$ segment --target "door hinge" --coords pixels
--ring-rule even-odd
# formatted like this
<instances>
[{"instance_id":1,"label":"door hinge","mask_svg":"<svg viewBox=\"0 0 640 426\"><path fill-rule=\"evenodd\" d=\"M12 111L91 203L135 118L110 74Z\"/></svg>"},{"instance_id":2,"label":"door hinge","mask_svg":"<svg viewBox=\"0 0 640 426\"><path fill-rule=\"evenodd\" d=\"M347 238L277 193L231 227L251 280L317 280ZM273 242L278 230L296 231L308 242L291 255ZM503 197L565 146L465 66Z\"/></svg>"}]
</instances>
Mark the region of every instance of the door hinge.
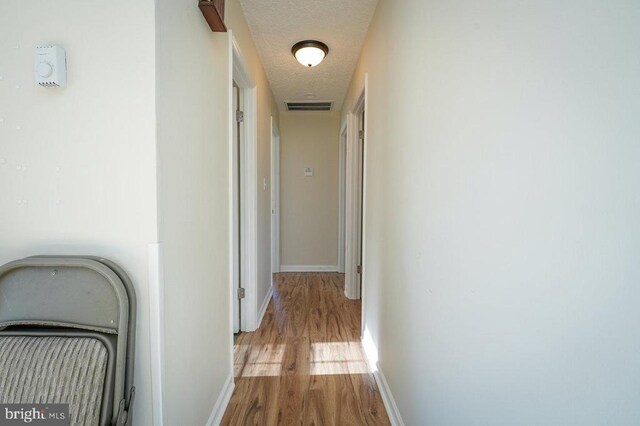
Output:
<instances>
[{"instance_id":1,"label":"door hinge","mask_svg":"<svg viewBox=\"0 0 640 426\"><path fill-rule=\"evenodd\" d=\"M242 299L245 298L245 289L243 288L238 288L238 299Z\"/></svg>"},{"instance_id":2,"label":"door hinge","mask_svg":"<svg viewBox=\"0 0 640 426\"><path fill-rule=\"evenodd\" d=\"M357 273L360 274L362 273L362 267L361 265L357 265Z\"/></svg>"},{"instance_id":3,"label":"door hinge","mask_svg":"<svg viewBox=\"0 0 640 426\"><path fill-rule=\"evenodd\" d=\"M236 121L239 122L243 122L244 120L244 112L242 111L236 111Z\"/></svg>"},{"instance_id":4,"label":"door hinge","mask_svg":"<svg viewBox=\"0 0 640 426\"><path fill-rule=\"evenodd\" d=\"M360 130L358 134L359 135L359 139L364 140L364 130Z\"/></svg>"}]
</instances>

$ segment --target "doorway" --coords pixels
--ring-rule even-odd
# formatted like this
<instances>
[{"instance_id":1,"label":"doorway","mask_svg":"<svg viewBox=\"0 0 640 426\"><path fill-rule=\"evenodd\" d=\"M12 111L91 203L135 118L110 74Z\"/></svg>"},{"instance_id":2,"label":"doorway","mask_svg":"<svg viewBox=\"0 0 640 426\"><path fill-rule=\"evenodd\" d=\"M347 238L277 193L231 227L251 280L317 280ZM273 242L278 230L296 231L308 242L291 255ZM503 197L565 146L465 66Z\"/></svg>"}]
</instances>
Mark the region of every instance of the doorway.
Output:
<instances>
[{"instance_id":1,"label":"doorway","mask_svg":"<svg viewBox=\"0 0 640 426\"><path fill-rule=\"evenodd\" d=\"M242 111L240 89L236 81L233 81L232 97L233 99L233 106L232 110L235 117L232 127L232 177L232 231L233 235L232 242L232 274L233 326L233 331L234 335L240 332L241 321L242 311L241 313L240 293L242 279L241 250L242 232L241 228L242 208L242 199L241 174L242 166L241 162L242 154L242 146L241 142L242 126L243 123L241 119Z\"/></svg>"},{"instance_id":2,"label":"doorway","mask_svg":"<svg viewBox=\"0 0 640 426\"><path fill-rule=\"evenodd\" d=\"M364 119L365 115L364 102L361 107L357 112L358 118L358 131L356 139L356 174L355 178L356 190L356 198L355 202L356 206L356 263L356 292L358 300L362 294L362 285L363 237L363 230L364 222L363 218L364 206L364 152L365 130L365 124Z\"/></svg>"},{"instance_id":3,"label":"doorway","mask_svg":"<svg viewBox=\"0 0 640 426\"><path fill-rule=\"evenodd\" d=\"M271 274L271 278L273 281L273 274L280 272L280 181L280 137L278 127L271 116Z\"/></svg>"},{"instance_id":4,"label":"doorway","mask_svg":"<svg viewBox=\"0 0 640 426\"><path fill-rule=\"evenodd\" d=\"M229 260L230 276L230 299L231 330L233 334L246 331L254 331L257 327L258 310L257 303L257 188L257 97L256 86L235 40L231 37L229 60L232 66L232 72L229 79L229 167L230 177L229 181L230 201L229 213L230 221L229 234L231 255Z\"/></svg>"},{"instance_id":5,"label":"doorway","mask_svg":"<svg viewBox=\"0 0 640 426\"><path fill-rule=\"evenodd\" d=\"M354 108L347 116L345 143L346 147L345 162L345 229L344 233L345 251L345 296L351 299L361 299L363 292L363 279L365 271L365 218L366 172L365 166L366 140L367 136L366 129L366 76L365 85Z\"/></svg>"},{"instance_id":6,"label":"doorway","mask_svg":"<svg viewBox=\"0 0 640 426\"><path fill-rule=\"evenodd\" d=\"M342 126L340 131L339 154L339 207L338 230L339 234L338 241L338 273L345 273L345 265L346 261L345 256L345 242L346 208L346 160L347 154L348 132L347 123L345 122Z\"/></svg>"},{"instance_id":7,"label":"doorway","mask_svg":"<svg viewBox=\"0 0 640 426\"><path fill-rule=\"evenodd\" d=\"M356 177L357 193L357 213L356 211L357 221L356 230L357 234L356 238L357 248L357 264L356 268L357 278L357 293L360 299L362 292L363 258L363 232L364 192L364 152L365 148L364 144L365 140L365 107L363 102L361 109L357 112L358 118L357 153L357 173Z\"/></svg>"}]
</instances>

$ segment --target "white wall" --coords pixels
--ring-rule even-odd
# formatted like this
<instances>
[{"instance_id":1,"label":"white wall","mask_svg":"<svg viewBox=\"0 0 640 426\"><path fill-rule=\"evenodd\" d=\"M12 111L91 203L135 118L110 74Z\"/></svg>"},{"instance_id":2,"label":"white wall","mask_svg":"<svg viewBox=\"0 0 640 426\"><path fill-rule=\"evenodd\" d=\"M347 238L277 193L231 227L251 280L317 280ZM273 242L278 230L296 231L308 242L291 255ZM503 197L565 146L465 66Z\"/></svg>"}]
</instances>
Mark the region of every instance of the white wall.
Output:
<instances>
[{"instance_id":1,"label":"white wall","mask_svg":"<svg viewBox=\"0 0 640 426\"><path fill-rule=\"evenodd\" d=\"M148 272L148 245L156 242L156 185L155 178L154 35L153 0L133 2L118 0L97 6L92 2L3 0L0 4L0 175L0 264L34 254L91 254L107 257L120 264L132 278L138 297L138 319L135 368L136 399L134 409L135 425L152 424L149 337ZM33 50L36 45L56 43L66 48L68 61L68 88L43 88L35 85L33 78Z\"/></svg>"},{"instance_id":2,"label":"white wall","mask_svg":"<svg viewBox=\"0 0 640 426\"><path fill-rule=\"evenodd\" d=\"M164 425L185 424L201 425L206 423L227 379L231 373L229 242L229 99L230 81L228 55L229 49L228 34L211 32L200 11L191 0L159 0L157 4L157 87L159 230L164 279L165 346Z\"/></svg>"},{"instance_id":3,"label":"white wall","mask_svg":"<svg viewBox=\"0 0 640 426\"><path fill-rule=\"evenodd\" d=\"M339 131L340 117L338 112L288 112L280 115L281 141L281 263L283 270L307 266L317 270L314 266L327 267L337 271L338 257L338 193ZM314 175L310 177L304 177L304 167L312 167Z\"/></svg>"},{"instance_id":4,"label":"white wall","mask_svg":"<svg viewBox=\"0 0 640 426\"><path fill-rule=\"evenodd\" d=\"M365 72L369 75L364 295L366 326L379 350L380 365L406 425L524 424L537 425L638 424L640 420L640 220L640 125L640 60L640 3L627 1L404 1L381 0L350 90L345 111L353 106Z\"/></svg>"}]
</instances>

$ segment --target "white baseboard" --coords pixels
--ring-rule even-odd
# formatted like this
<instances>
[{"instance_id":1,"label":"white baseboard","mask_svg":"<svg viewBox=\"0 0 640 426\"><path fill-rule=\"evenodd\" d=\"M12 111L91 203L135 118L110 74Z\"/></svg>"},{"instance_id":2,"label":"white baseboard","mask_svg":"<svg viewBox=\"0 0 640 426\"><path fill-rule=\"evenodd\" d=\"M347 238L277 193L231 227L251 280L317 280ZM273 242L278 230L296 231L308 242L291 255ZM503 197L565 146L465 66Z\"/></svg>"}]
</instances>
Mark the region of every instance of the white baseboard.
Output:
<instances>
[{"instance_id":1,"label":"white baseboard","mask_svg":"<svg viewBox=\"0 0 640 426\"><path fill-rule=\"evenodd\" d=\"M257 325L256 329L260 327L262 320L267 309L268 305L271 300L273 293L273 285L270 286L270 287L259 311Z\"/></svg>"},{"instance_id":2,"label":"white baseboard","mask_svg":"<svg viewBox=\"0 0 640 426\"><path fill-rule=\"evenodd\" d=\"M405 426L397 406L383 372L379 367L378 358L378 351L366 327L363 335L362 342L369 367L372 371L390 421L392 426Z\"/></svg>"},{"instance_id":3,"label":"white baseboard","mask_svg":"<svg viewBox=\"0 0 640 426\"><path fill-rule=\"evenodd\" d=\"M373 373L376 382L380 391L382 399L392 426L404 426L404 423L402 419L399 411L392 394L388 385L385 377L382 371L379 369Z\"/></svg>"},{"instance_id":4,"label":"white baseboard","mask_svg":"<svg viewBox=\"0 0 640 426\"><path fill-rule=\"evenodd\" d=\"M336 265L280 265L280 272L338 272L338 266Z\"/></svg>"},{"instance_id":5,"label":"white baseboard","mask_svg":"<svg viewBox=\"0 0 640 426\"><path fill-rule=\"evenodd\" d=\"M233 373L233 369L227 378L220 394L214 406L211 414L206 424L208 426L216 426L220 425L229 402L233 393L234 387L235 387Z\"/></svg>"}]
</instances>

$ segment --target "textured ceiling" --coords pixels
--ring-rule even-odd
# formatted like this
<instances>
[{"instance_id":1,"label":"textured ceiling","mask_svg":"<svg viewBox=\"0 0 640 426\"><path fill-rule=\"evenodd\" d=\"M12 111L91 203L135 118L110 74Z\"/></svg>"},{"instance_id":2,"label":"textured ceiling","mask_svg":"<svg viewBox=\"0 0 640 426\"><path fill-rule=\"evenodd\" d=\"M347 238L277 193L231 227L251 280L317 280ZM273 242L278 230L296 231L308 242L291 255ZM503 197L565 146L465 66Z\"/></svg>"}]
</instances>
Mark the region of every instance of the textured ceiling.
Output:
<instances>
[{"instance_id":1,"label":"textured ceiling","mask_svg":"<svg viewBox=\"0 0 640 426\"><path fill-rule=\"evenodd\" d=\"M240 0L243 9L275 97L281 109L285 109L284 102L305 100L326 101L335 101L334 110L340 110L378 0ZM291 48L296 42L307 39L315 39L326 43L330 50L324 61L316 67L306 68L299 64L291 53Z\"/></svg>"}]
</instances>

